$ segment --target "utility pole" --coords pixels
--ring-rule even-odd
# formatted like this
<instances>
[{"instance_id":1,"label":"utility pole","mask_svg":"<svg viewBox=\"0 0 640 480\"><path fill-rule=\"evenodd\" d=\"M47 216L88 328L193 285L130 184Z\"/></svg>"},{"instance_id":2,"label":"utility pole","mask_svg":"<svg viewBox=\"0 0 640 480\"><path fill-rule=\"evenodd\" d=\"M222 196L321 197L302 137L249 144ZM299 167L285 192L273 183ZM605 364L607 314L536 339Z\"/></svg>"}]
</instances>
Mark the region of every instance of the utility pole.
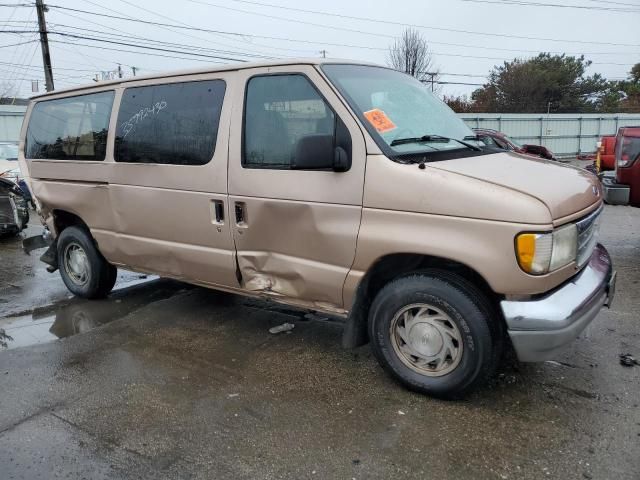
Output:
<instances>
[{"instance_id":1,"label":"utility pole","mask_svg":"<svg viewBox=\"0 0 640 480\"><path fill-rule=\"evenodd\" d=\"M134 66L129 67L131 68L133 76L135 77L136 75L136 71L138 68Z\"/></svg>"},{"instance_id":2,"label":"utility pole","mask_svg":"<svg viewBox=\"0 0 640 480\"><path fill-rule=\"evenodd\" d=\"M123 77L122 73L122 69L120 64L118 64L118 70L117 68L118 73L118 77L121 78Z\"/></svg>"},{"instance_id":3,"label":"utility pole","mask_svg":"<svg viewBox=\"0 0 640 480\"><path fill-rule=\"evenodd\" d=\"M323 55L321 56L324 58L326 58L326 54L328 53L327 51L323 49L324 50L322 50L318 52Z\"/></svg>"},{"instance_id":4,"label":"utility pole","mask_svg":"<svg viewBox=\"0 0 640 480\"><path fill-rule=\"evenodd\" d=\"M43 62L45 81L45 85L46 91L54 91L54 85L51 62L45 18L45 13L49 9L44 5L43 0L36 0L36 6L39 28L40 39Z\"/></svg>"}]
</instances>

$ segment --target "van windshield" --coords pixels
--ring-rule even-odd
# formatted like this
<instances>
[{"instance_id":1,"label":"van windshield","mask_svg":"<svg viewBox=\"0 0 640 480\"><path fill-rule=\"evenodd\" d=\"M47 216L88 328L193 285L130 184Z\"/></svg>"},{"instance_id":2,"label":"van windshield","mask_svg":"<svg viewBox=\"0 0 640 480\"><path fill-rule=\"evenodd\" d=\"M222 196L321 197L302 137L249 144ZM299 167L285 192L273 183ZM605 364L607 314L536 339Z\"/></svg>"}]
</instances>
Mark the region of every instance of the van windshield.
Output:
<instances>
[{"instance_id":1,"label":"van windshield","mask_svg":"<svg viewBox=\"0 0 640 480\"><path fill-rule=\"evenodd\" d=\"M481 142L477 141L474 133L446 104L441 101L416 79L410 76L391 69L381 67L345 64L324 64L321 69L338 89L385 153L395 155L424 153L457 150L475 150L475 155L486 153L477 148L486 146Z\"/></svg>"}]
</instances>

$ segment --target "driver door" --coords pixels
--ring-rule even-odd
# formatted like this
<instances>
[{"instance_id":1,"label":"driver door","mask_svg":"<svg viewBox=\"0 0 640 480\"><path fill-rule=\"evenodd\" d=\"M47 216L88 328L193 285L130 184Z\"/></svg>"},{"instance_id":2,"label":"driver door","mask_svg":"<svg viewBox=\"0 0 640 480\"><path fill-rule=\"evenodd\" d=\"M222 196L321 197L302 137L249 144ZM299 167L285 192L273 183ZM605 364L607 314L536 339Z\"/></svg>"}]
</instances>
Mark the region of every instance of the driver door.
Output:
<instances>
[{"instance_id":1,"label":"driver door","mask_svg":"<svg viewBox=\"0 0 640 480\"><path fill-rule=\"evenodd\" d=\"M236 92L230 139L229 162L229 205L242 287L293 303L326 310L344 311L342 292L344 281L354 259L361 215L366 154L364 138L356 122L326 82L312 66L285 66L240 70L238 84L244 86ZM348 144L351 166L345 173L326 170L292 170L292 158L300 154L300 139L310 135L335 135L334 142Z\"/></svg>"}]
</instances>

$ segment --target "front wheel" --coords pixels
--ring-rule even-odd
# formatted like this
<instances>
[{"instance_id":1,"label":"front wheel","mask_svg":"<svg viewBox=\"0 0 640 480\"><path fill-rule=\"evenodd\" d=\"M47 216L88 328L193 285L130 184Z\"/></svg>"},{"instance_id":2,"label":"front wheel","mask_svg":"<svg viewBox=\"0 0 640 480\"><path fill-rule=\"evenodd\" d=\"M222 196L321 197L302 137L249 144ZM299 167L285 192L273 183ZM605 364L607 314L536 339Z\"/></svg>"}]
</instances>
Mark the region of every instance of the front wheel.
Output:
<instances>
[{"instance_id":1,"label":"front wheel","mask_svg":"<svg viewBox=\"0 0 640 480\"><path fill-rule=\"evenodd\" d=\"M422 274L399 278L386 285L377 295L371 307L369 318L370 337L374 354L383 367L394 377L410 389L436 397L448 399L460 398L483 383L492 374L496 364L495 359L501 344L491 323L490 312L487 301L479 291L463 280L450 275Z\"/></svg>"},{"instance_id":2,"label":"front wheel","mask_svg":"<svg viewBox=\"0 0 640 480\"><path fill-rule=\"evenodd\" d=\"M97 249L93 240L85 229L76 226L72 226L63 230L58 239L57 244L58 265L62 279L69 290L77 296L90 299L105 297L111 290L115 284L117 273L117 268L108 263Z\"/></svg>"}]
</instances>

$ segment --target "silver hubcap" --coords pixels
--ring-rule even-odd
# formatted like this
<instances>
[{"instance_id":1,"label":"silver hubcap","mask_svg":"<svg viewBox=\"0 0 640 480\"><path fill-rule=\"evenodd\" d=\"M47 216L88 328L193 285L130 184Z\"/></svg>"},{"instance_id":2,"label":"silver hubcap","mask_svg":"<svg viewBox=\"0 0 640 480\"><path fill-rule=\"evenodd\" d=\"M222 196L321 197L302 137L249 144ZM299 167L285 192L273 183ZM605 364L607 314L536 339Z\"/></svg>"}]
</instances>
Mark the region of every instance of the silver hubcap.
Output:
<instances>
[{"instance_id":1,"label":"silver hubcap","mask_svg":"<svg viewBox=\"0 0 640 480\"><path fill-rule=\"evenodd\" d=\"M463 345L461 334L457 326L447 314L432 305L420 303L405 306L396 313L391 323L390 332L392 345L399 358L410 368L421 374L429 376L442 376L454 370L458 365L462 357Z\"/></svg>"},{"instance_id":2,"label":"silver hubcap","mask_svg":"<svg viewBox=\"0 0 640 480\"><path fill-rule=\"evenodd\" d=\"M64 249L64 267L65 271L72 282L80 286L88 282L89 275L89 265L86 253L80 245L76 243L71 243Z\"/></svg>"}]
</instances>

